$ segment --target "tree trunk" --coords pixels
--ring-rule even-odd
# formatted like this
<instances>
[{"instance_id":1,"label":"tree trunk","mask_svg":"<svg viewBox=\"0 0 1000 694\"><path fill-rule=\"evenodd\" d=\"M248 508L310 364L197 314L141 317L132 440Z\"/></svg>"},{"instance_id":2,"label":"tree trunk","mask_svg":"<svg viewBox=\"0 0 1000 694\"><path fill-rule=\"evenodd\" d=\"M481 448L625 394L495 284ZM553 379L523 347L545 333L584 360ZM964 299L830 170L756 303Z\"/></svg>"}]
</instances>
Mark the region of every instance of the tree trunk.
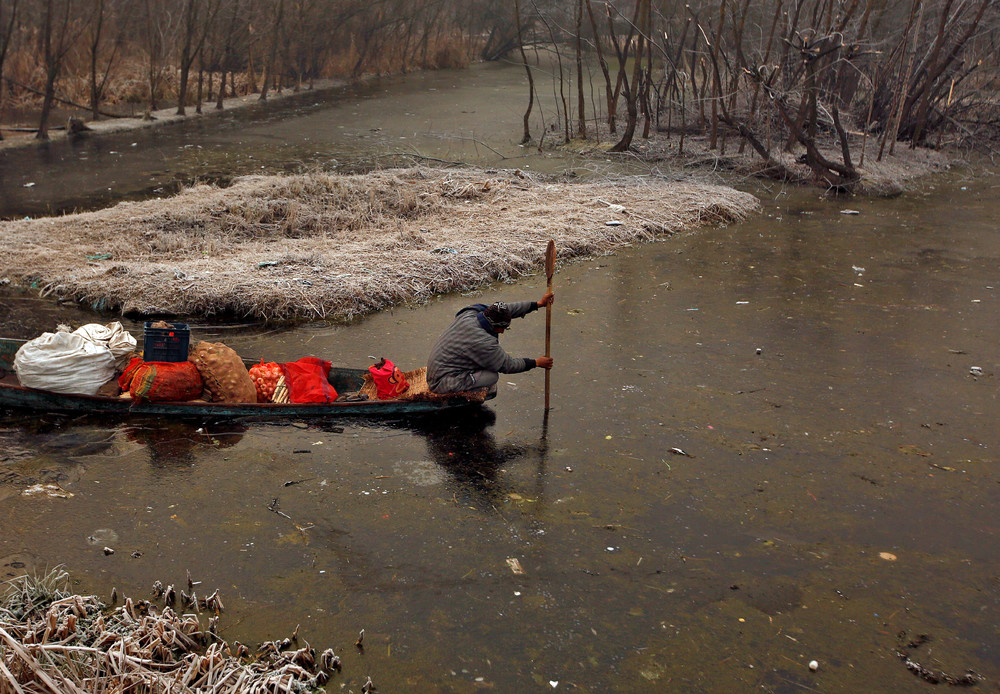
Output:
<instances>
[{"instance_id":1,"label":"tree trunk","mask_svg":"<svg viewBox=\"0 0 1000 694\"><path fill-rule=\"evenodd\" d=\"M221 72L219 89L215 108L218 110L224 110L224 102L226 90L226 70L222 68Z\"/></svg>"},{"instance_id":2,"label":"tree trunk","mask_svg":"<svg viewBox=\"0 0 1000 694\"><path fill-rule=\"evenodd\" d=\"M9 19L5 19L3 12L3 6L0 2L0 28L3 32L0 36L0 116L2 116L6 84L4 80L4 66L7 53L13 34L17 14L18 0L13 0L11 7L11 13ZM3 140L2 132L0 132L0 140Z\"/></svg>"},{"instance_id":3,"label":"tree trunk","mask_svg":"<svg viewBox=\"0 0 1000 694\"><path fill-rule=\"evenodd\" d=\"M718 102L722 97L721 75L715 69L712 90L712 97L709 150L717 149L718 131ZM713 44L711 48L711 57L714 65L719 57L719 49L725 17L725 2L720 2L718 25L713 38Z\"/></svg>"},{"instance_id":4,"label":"tree trunk","mask_svg":"<svg viewBox=\"0 0 1000 694\"><path fill-rule=\"evenodd\" d=\"M202 51L199 49L199 61L198 80L196 104L196 113L201 114L202 112L203 93L204 75L204 67L202 55Z\"/></svg>"},{"instance_id":5,"label":"tree trunk","mask_svg":"<svg viewBox=\"0 0 1000 694\"><path fill-rule=\"evenodd\" d=\"M63 61L72 43L68 35L70 20L72 0L65 0L64 11L59 21L58 36L53 16L54 11L53 0L46 0L42 26L44 63L46 68L46 77L43 100L36 139L49 140L48 129L48 122L55 99L55 85L62 67Z\"/></svg>"},{"instance_id":6,"label":"tree trunk","mask_svg":"<svg viewBox=\"0 0 1000 694\"><path fill-rule=\"evenodd\" d=\"M608 112L607 122L611 133L616 133L616 122L614 108L614 99L608 65L603 53L600 36L590 0L586 0L586 5L593 35L595 48L605 81L605 89Z\"/></svg>"},{"instance_id":7,"label":"tree trunk","mask_svg":"<svg viewBox=\"0 0 1000 694\"><path fill-rule=\"evenodd\" d=\"M531 141L530 126L530 116L533 108L535 87L532 72L530 68L524 48L520 8L519 0L514 0L515 16L517 28L518 42L520 53L527 75L529 87L529 102L523 117L523 127L524 129L521 144L526 144Z\"/></svg>"},{"instance_id":8,"label":"tree trunk","mask_svg":"<svg viewBox=\"0 0 1000 694\"><path fill-rule=\"evenodd\" d=\"M627 111L627 118L625 130L620 140L609 150L613 152L623 152L628 150L633 139L638 122L639 101L641 89L641 77L644 48L644 35L642 31L642 27L648 27L650 14L650 0L639 0L636 5L632 25L640 29L634 32L635 44L633 67L631 82L627 79L623 80L623 90L625 98ZM621 60L624 73L624 64L627 59L628 52L627 48L623 51L624 56Z\"/></svg>"},{"instance_id":9,"label":"tree trunk","mask_svg":"<svg viewBox=\"0 0 1000 694\"><path fill-rule=\"evenodd\" d=\"M585 100L583 74L582 45L582 30L583 4L584 0L578 0L576 10L576 38L575 42L577 82L578 118L578 122L577 133L580 139L586 140L587 136L585 107Z\"/></svg>"},{"instance_id":10,"label":"tree trunk","mask_svg":"<svg viewBox=\"0 0 1000 694\"><path fill-rule=\"evenodd\" d=\"M266 101L268 94L268 84L271 78L274 68L274 64L276 60L279 41L280 30L282 22L284 6L284 0L278 0L274 21L271 30L271 42L269 54L264 67L264 76L259 101Z\"/></svg>"}]
</instances>

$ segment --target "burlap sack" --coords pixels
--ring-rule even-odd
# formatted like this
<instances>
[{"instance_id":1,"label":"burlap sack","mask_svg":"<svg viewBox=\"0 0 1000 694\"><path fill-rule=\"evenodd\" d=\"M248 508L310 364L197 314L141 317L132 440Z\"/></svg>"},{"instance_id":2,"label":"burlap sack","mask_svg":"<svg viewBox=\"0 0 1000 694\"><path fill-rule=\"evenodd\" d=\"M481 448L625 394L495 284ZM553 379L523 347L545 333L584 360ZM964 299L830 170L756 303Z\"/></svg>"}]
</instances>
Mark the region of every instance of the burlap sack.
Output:
<instances>
[{"instance_id":1,"label":"burlap sack","mask_svg":"<svg viewBox=\"0 0 1000 694\"><path fill-rule=\"evenodd\" d=\"M257 395L255 386L244 363L236 352L223 344L200 341L189 350L189 360L194 363L201 375L206 389L211 394L213 402L241 403L257 403Z\"/></svg>"}]
</instances>

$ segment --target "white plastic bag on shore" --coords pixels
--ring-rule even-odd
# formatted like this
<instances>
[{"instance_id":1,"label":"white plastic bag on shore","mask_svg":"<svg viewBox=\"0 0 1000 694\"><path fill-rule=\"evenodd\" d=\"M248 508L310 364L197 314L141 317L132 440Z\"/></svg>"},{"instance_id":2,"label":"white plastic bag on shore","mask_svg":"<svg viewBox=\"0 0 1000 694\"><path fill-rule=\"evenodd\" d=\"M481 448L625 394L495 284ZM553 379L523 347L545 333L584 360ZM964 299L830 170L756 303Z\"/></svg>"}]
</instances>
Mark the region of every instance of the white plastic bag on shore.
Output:
<instances>
[{"instance_id":1,"label":"white plastic bag on shore","mask_svg":"<svg viewBox=\"0 0 1000 694\"><path fill-rule=\"evenodd\" d=\"M100 387L112 379L115 374L115 357L107 346L98 344L76 334L66 332L46 333L22 345L15 356L14 369L22 386L56 392L95 395Z\"/></svg>"},{"instance_id":2,"label":"white plastic bag on shore","mask_svg":"<svg viewBox=\"0 0 1000 694\"><path fill-rule=\"evenodd\" d=\"M94 323L82 326L73 332L87 340L108 347L114 356L117 367L121 367L131 354L136 350L137 340L124 328L120 322L115 321L105 325Z\"/></svg>"}]
</instances>

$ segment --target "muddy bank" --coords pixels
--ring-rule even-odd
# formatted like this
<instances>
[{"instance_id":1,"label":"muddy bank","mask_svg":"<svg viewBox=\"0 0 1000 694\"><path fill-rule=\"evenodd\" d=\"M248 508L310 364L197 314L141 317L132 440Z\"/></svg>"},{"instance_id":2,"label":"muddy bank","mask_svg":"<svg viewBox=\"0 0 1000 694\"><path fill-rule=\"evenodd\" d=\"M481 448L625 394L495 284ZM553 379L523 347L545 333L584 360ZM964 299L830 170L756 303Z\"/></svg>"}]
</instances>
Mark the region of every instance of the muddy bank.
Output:
<instances>
[{"instance_id":1,"label":"muddy bank","mask_svg":"<svg viewBox=\"0 0 1000 694\"><path fill-rule=\"evenodd\" d=\"M44 219L0 223L0 281L59 299L80 302L96 309L136 315L239 315L261 320L345 318L450 291L470 289L494 280L510 281L539 269L547 239L555 238L561 259L605 253L636 242L647 241L706 224L726 224L744 219L759 207L755 196L724 187L635 176L581 183L520 172L414 168L350 176L320 173L291 176L250 176L229 187L195 186L170 199L120 204L109 210Z\"/></svg>"},{"instance_id":2,"label":"muddy bank","mask_svg":"<svg viewBox=\"0 0 1000 694\"><path fill-rule=\"evenodd\" d=\"M202 102L200 113L195 104L186 107L186 115L178 115L176 104L154 111L146 110L134 116L105 117L100 120L91 120L88 114L75 111L65 111L69 117L80 119L86 129L71 133L67 123L50 125L48 141L35 139L35 132L29 128L2 127L3 138L0 142L0 150L38 146L67 139L74 140L111 134L142 130L208 118L236 109L244 109L307 94L315 95L326 90L342 88L347 82L343 80L324 80L316 82L309 90L293 89L271 92L263 102L257 92L225 98L221 109L216 109L216 102Z\"/></svg>"},{"instance_id":3,"label":"muddy bank","mask_svg":"<svg viewBox=\"0 0 1000 694\"><path fill-rule=\"evenodd\" d=\"M717 174L725 181L734 182L741 178L755 178L799 186L826 188L806 163L799 148L791 152L775 147L771 150L772 162L766 162L737 136L721 137L716 148L711 148L709 136L704 134L682 134L665 130L653 133L647 138L635 138L628 155L653 167L659 164ZM910 148L909 143L898 142L891 155L887 149L880 158L878 139L854 135L850 141L851 151L859 158L857 168L860 179L852 190L853 194L863 197L893 197L915 187L917 179L949 170L959 158L955 152L922 148ZM587 141L578 140L562 145L563 149L591 157L607 154L618 138L605 130L595 140ZM821 146L817 149L829 160L836 161L842 158L842 152Z\"/></svg>"}]
</instances>

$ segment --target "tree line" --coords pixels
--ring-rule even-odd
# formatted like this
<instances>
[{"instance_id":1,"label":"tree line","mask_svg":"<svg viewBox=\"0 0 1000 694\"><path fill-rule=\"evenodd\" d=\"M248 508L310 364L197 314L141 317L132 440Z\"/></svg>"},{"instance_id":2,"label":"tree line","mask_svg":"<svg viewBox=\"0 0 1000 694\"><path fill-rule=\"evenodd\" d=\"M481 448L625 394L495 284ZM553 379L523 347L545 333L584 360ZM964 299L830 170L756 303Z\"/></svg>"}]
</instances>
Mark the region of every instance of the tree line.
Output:
<instances>
[{"instance_id":1,"label":"tree line","mask_svg":"<svg viewBox=\"0 0 1000 694\"><path fill-rule=\"evenodd\" d=\"M0 110L28 103L40 111L37 137L47 139L51 113L57 105L87 110L93 119L122 115L121 104L141 104L151 112L167 103L176 104L178 115L209 102L221 109L224 97L254 93L265 100L273 90L299 89L325 77L355 77L370 73L398 73L413 69L463 66L480 55L493 53L491 33L498 25L493 20L505 3L497 0L0 0Z\"/></svg>"},{"instance_id":2,"label":"tree line","mask_svg":"<svg viewBox=\"0 0 1000 694\"><path fill-rule=\"evenodd\" d=\"M751 148L766 173L781 177L790 176L781 153L798 152L816 180L835 188L850 189L859 179L865 156L881 158L903 141L912 147L968 142L987 143L1000 136L1000 3L995 0L649 0L572 0L544 5L534 0L513 0L513 19L529 81L534 82L528 53L542 44L555 53L556 119L564 139L593 137L599 126L616 138L613 150L624 151L653 130L677 135L683 152L685 134L707 135L709 149L724 153L727 147ZM525 116L524 142L531 140L529 114L535 101L533 92ZM593 61L599 66L597 97L590 90Z\"/></svg>"},{"instance_id":3,"label":"tree line","mask_svg":"<svg viewBox=\"0 0 1000 694\"><path fill-rule=\"evenodd\" d=\"M751 150L764 172L787 177L784 153L799 152L816 179L834 187L851 188L866 157L881 158L903 141L912 146L939 146L959 141L987 142L1000 136L1000 3L995 0L256 0L0 0L0 110L29 102L39 111L38 138L47 137L51 112L58 105L89 111L92 118L122 115L124 104L154 111L169 102L182 115L207 103L222 109L224 97L255 93L262 100L275 90L304 88L317 79L467 65L472 60L510 60L524 65L529 86L522 139L530 141L543 53L557 112L547 125L566 141L609 133L618 152L656 131L678 139L679 152L693 133L707 136L711 151Z\"/></svg>"}]
</instances>

